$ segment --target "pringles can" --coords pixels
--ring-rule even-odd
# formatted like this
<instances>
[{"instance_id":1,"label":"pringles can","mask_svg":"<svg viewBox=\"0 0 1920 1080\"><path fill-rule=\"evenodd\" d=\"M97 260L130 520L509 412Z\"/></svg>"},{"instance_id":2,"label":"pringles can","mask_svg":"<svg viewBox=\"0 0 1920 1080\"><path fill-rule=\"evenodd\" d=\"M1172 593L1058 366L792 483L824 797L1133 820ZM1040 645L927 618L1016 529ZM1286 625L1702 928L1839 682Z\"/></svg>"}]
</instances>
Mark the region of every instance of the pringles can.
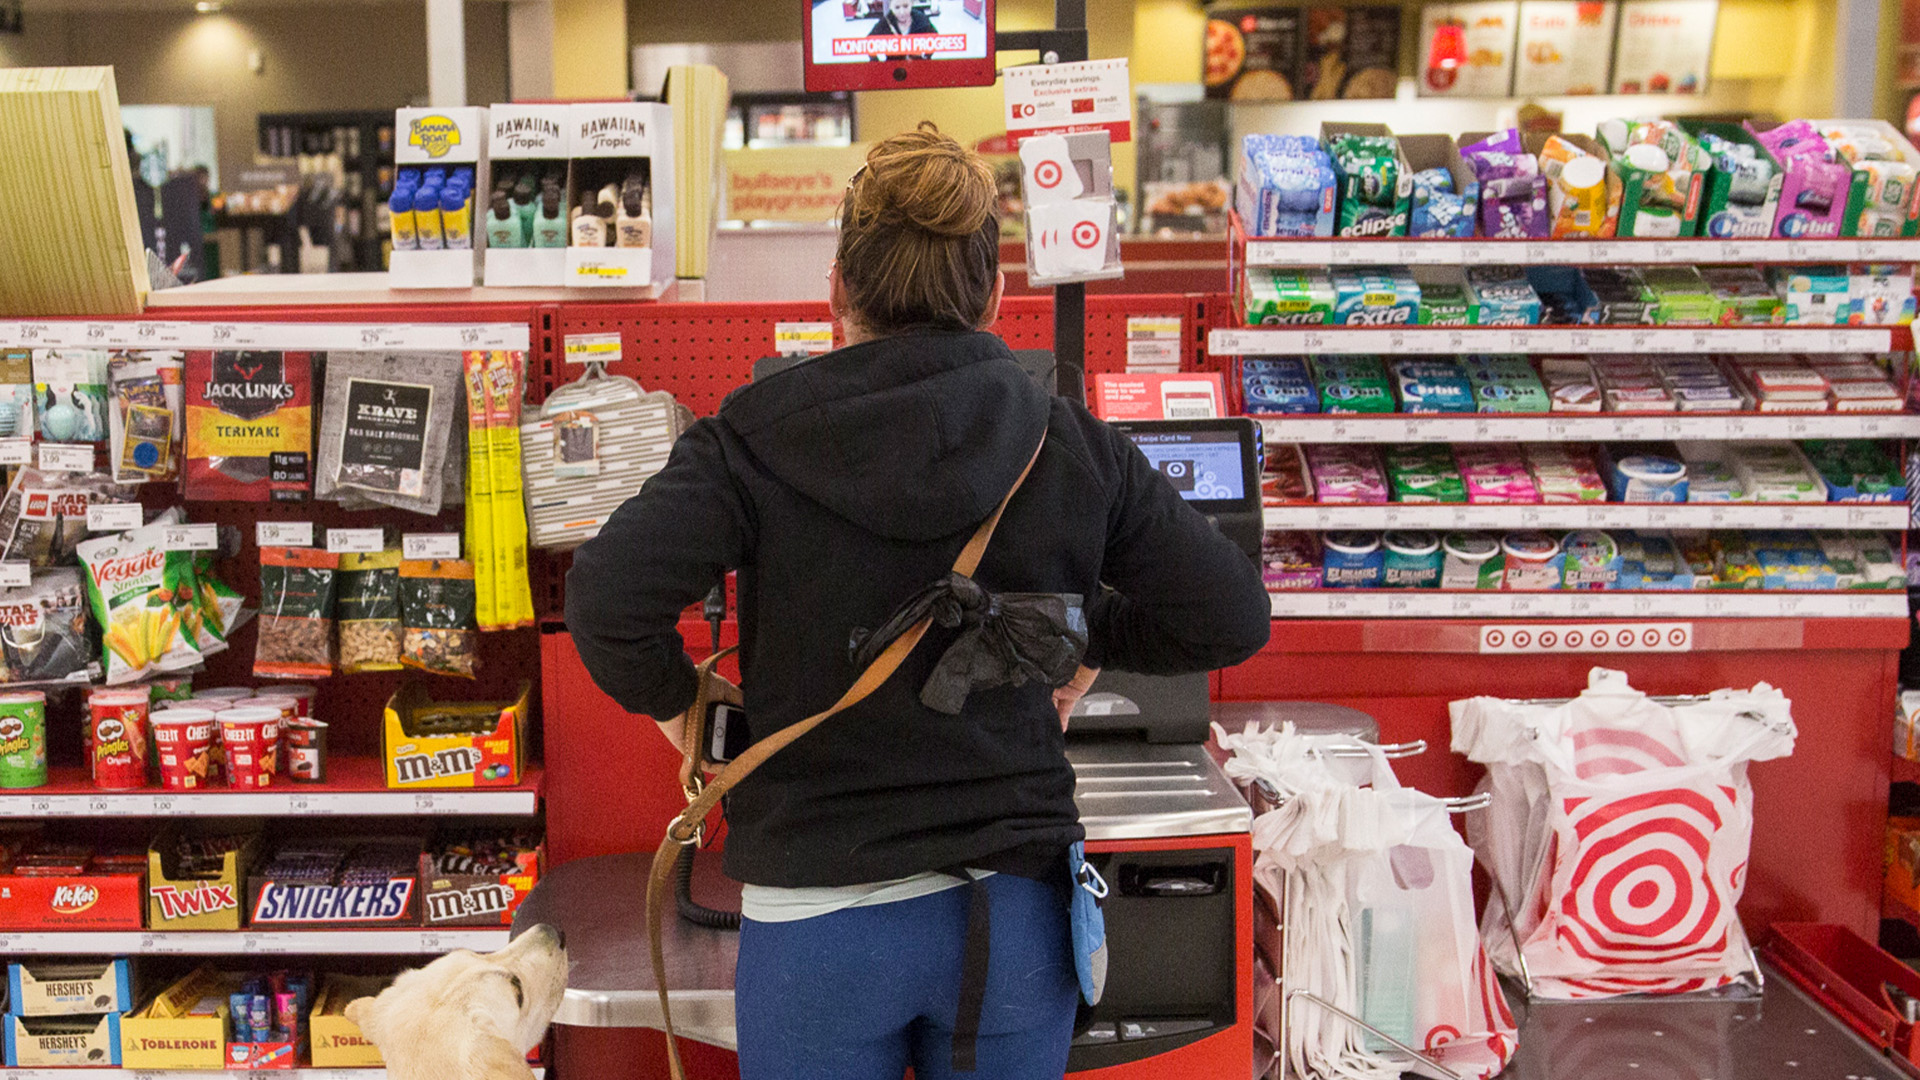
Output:
<instances>
[{"instance_id":1,"label":"pringles can","mask_svg":"<svg viewBox=\"0 0 1920 1080\"><path fill-rule=\"evenodd\" d=\"M148 781L148 731L150 691L142 687L129 690L102 690L94 692L88 700L89 726L92 739L93 782L95 787L105 790L127 790L145 787Z\"/></svg>"},{"instance_id":2,"label":"pringles can","mask_svg":"<svg viewBox=\"0 0 1920 1080\"><path fill-rule=\"evenodd\" d=\"M43 786L48 782L46 738L45 695L35 691L0 694L0 789L19 789Z\"/></svg>"}]
</instances>

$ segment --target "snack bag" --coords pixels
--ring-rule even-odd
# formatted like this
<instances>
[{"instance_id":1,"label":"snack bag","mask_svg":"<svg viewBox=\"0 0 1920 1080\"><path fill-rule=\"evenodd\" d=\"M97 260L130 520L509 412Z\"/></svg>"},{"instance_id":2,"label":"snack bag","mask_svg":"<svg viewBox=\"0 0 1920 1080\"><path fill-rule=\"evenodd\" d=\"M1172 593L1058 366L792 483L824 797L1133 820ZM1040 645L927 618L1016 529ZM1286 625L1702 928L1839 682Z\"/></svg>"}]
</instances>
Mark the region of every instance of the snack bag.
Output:
<instances>
[{"instance_id":1,"label":"snack bag","mask_svg":"<svg viewBox=\"0 0 1920 1080\"><path fill-rule=\"evenodd\" d=\"M403 628L401 664L421 670L470 678L475 677L477 664L476 598L473 563L462 560L407 560L400 563L400 594Z\"/></svg>"},{"instance_id":2,"label":"snack bag","mask_svg":"<svg viewBox=\"0 0 1920 1080\"><path fill-rule=\"evenodd\" d=\"M185 494L188 499L303 502L311 488L312 384L310 354L301 352L237 351L189 352L186 357Z\"/></svg>"},{"instance_id":3,"label":"snack bag","mask_svg":"<svg viewBox=\"0 0 1920 1080\"><path fill-rule=\"evenodd\" d=\"M352 553L341 556L338 596L339 669L344 673L401 670L402 627L399 592L401 552L395 548L373 553Z\"/></svg>"},{"instance_id":4,"label":"snack bag","mask_svg":"<svg viewBox=\"0 0 1920 1080\"><path fill-rule=\"evenodd\" d=\"M261 575L261 613L253 672L261 677L310 678L333 674L333 621L338 555L316 548L268 547L260 549Z\"/></svg>"},{"instance_id":5,"label":"snack bag","mask_svg":"<svg viewBox=\"0 0 1920 1080\"><path fill-rule=\"evenodd\" d=\"M187 612L196 606L197 582L191 552L171 552L164 549L164 524L156 523L138 529L81 543L77 552L86 575L89 602L103 634L103 664L109 686L134 682L157 673L180 670L200 662L202 654L182 625Z\"/></svg>"}]
</instances>

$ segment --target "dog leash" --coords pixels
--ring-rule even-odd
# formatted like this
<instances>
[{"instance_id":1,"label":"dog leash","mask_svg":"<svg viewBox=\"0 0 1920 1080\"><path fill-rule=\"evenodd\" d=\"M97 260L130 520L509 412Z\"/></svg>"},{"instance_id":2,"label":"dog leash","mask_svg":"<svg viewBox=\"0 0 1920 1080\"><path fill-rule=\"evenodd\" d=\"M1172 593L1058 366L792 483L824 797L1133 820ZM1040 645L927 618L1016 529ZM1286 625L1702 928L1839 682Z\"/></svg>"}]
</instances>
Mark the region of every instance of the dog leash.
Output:
<instances>
[{"instance_id":1,"label":"dog leash","mask_svg":"<svg viewBox=\"0 0 1920 1080\"><path fill-rule=\"evenodd\" d=\"M676 1045L667 985L662 937L667 898L679 849L698 841L707 816L723 797L768 759L833 716L865 700L892 676L928 631L933 619L928 615L895 640L862 672L853 685L830 707L754 743L702 787L699 780L699 749L683 747L682 781L691 804L667 828L665 841L656 849L647 887L646 914L652 967L663 1018L672 1080L687 1080ZM1039 446L991 516L980 525L953 563L952 572L969 577L975 572L1005 510L1036 464L1045 443L1044 431ZM688 731L696 730L690 713L704 708L714 676L714 664L724 653L709 658L701 667L701 686L689 715Z\"/></svg>"}]
</instances>

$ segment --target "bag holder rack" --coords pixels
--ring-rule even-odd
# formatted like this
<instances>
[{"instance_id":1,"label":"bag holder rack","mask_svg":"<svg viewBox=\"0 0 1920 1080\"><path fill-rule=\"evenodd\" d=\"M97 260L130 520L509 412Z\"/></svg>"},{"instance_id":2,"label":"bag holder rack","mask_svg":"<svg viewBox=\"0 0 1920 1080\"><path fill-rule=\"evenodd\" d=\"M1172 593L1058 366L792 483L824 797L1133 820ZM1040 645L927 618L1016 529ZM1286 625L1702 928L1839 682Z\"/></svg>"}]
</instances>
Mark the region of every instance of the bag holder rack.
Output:
<instances>
[{"instance_id":1,"label":"bag holder rack","mask_svg":"<svg viewBox=\"0 0 1920 1080\"><path fill-rule=\"evenodd\" d=\"M1498 879L1476 850L1475 861L1485 872L1490 885L1490 895L1499 903L1506 918L1506 925L1514 948L1521 989L1530 1007L1536 1001L1534 985L1515 923L1514 909ZM1757 996L1765 994L1765 976L1757 953L1750 939L1746 943L1749 976L1753 993ZM1648 695L1647 699L1656 704L1669 707L1704 703L1714 700L1714 695ZM1505 699L1514 704L1550 707L1560 707L1571 703L1576 699L1568 697ZM1604 1004L1609 1001L1628 1003L1643 999L1638 995L1620 995L1612 998L1582 999L1585 1004ZM1466 811L1482 810L1491 805L1490 793L1480 793L1485 802ZM1759 713L1747 712L1734 715L1756 721L1765 720ZM1551 1004L1560 999L1538 999Z\"/></svg>"},{"instance_id":2,"label":"bag holder rack","mask_svg":"<svg viewBox=\"0 0 1920 1080\"><path fill-rule=\"evenodd\" d=\"M1273 1026L1277 1033L1277 1046L1268 1046L1266 1061L1253 1071L1256 1078L1270 1077L1277 1064L1280 1072L1272 1080L1286 1080L1293 1075L1287 1051L1290 1033L1290 1017L1296 1002L1302 1001L1321 1008L1379 1038L1451 1080L1465 1080L1459 1074L1438 1063L1428 1055L1323 998L1302 989L1287 990L1284 984L1284 937L1287 925L1286 893L1290 891L1286 874L1282 876L1282 896L1268 901L1259 887L1254 890L1256 904L1267 908L1281 955L1264 955L1274 950L1262 948L1258 934L1255 941L1256 956L1266 965L1279 1005ZM1422 755L1430 748L1425 740L1412 741L1369 748L1356 745L1323 747L1314 751L1322 756L1346 760L1365 759L1377 752L1388 760L1399 760ZM1264 780L1256 780L1247 786L1256 816L1283 806L1287 798ZM1449 814L1464 814L1484 809L1491 804L1491 794L1481 793L1470 796L1444 800ZM1255 1024L1255 1039L1263 1041L1260 1025Z\"/></svg>"}]
</instances>

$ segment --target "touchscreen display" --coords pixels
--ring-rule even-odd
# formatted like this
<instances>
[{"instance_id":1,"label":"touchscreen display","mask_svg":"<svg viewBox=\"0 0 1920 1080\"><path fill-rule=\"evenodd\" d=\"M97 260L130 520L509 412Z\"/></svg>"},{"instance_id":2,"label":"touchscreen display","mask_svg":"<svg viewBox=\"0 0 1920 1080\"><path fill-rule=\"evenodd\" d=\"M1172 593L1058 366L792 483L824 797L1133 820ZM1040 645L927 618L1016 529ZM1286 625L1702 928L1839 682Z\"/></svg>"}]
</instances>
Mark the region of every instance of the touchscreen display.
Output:
<instances>
[{"instance_id":1,"label":"touchscreen display","mask_svg":"<svg viewBox=\"0 0 1920 1080\"><path fill-rule=\"evenodd\" d=\"M1183 498L1192 501L1241 500L1246 497L1241 439L1235 431L1133 431L1128 434L1153 466L1164 475Z\"/></svg>"},{"instance_id":2,"label":"touchscreen display","mask_svg":"<svg viewBox=\"0 0 1920 1080\"><path fill-rule=\"evenodd\" d=\"M909 59L980 59L987 56L987 29L981 0L815 0L810 9L812 54L813 65L865 63Z\"/></svg>"}]
</instances>

